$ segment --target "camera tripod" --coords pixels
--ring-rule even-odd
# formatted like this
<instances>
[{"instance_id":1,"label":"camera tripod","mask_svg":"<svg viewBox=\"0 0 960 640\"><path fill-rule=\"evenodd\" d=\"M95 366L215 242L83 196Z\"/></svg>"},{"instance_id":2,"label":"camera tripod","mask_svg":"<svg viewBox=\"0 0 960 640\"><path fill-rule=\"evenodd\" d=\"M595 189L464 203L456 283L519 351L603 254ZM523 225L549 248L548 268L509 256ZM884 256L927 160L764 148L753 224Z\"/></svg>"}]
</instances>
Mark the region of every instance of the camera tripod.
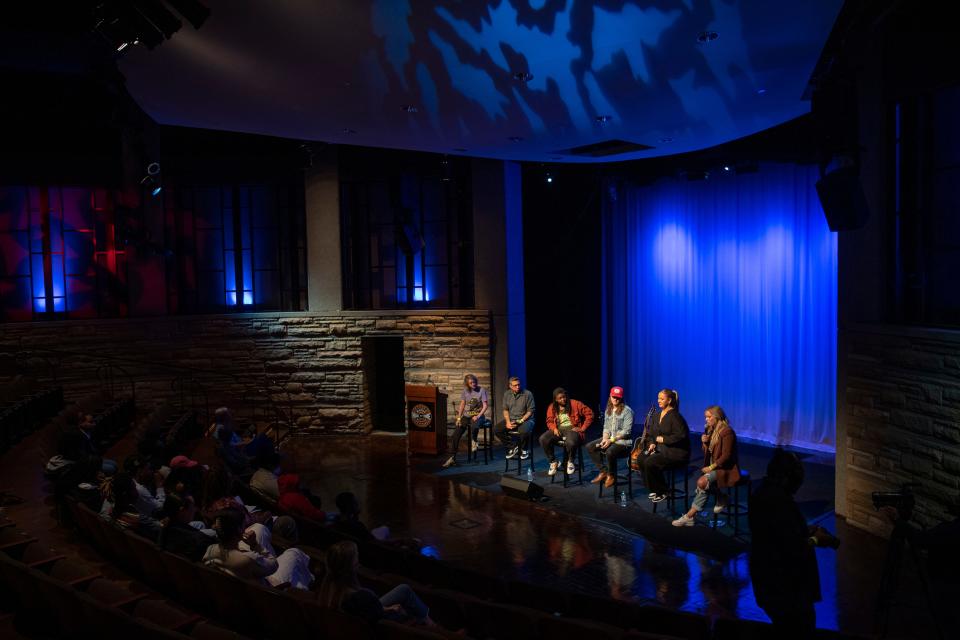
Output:
<instances>
[{"instance_id":1,"label":"camera tripod","mask_svg":"<svg viewBox=\"0 0 960 640\"><path fill-rule=\"evenodd\" d=\"M896 520L893 531L889 540L887 555L884 565L878 595L876 616L878 637L885 638L888 632L890 609L894 605L899 586L899 581L905 547L909 548L910 554L921 585L925 603L931 615L937 638L944 640L945 636L932 601L930 587L920 554L916 537L917 530L910 525L907 518L901 517Z\"/></svg>"}]
</instances>

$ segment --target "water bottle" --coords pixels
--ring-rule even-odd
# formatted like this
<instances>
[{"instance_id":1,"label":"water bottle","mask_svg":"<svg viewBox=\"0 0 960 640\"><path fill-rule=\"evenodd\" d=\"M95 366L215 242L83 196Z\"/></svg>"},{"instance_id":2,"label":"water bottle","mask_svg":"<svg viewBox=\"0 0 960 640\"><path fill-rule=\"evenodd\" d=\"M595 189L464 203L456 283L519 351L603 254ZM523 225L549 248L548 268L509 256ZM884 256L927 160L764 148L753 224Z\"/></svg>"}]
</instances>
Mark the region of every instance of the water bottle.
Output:
<instances>
[{"instance_id":1,"label":"water bottle","mask_svg":"<svg viewBox=\"0 0 960 640\"><path fill-rule=\"evenodd\" d=\"M621 491L620 498L620 506L626 508L628 503L627 500L627 496L625 491Z\"/></svg>"},{"instance_id":2,"label":"water bottle","mask_svg":"<svg viewBox=\"0 0 960 640\"><path fill-rule=\"evenodd\" d=\"M533 474L532 467L528 467L527 472L527 480L531 482L533 481Z\"/></svg>"}]
</instances>

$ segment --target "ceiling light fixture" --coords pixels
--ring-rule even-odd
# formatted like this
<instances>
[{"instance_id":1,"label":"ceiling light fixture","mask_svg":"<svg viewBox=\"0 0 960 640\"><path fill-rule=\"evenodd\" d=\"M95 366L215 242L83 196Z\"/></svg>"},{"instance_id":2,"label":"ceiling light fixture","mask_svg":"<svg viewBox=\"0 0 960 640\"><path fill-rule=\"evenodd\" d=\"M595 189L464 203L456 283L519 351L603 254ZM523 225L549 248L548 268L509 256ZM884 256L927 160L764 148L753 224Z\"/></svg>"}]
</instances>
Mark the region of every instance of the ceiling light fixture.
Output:
<instances>
[{"instance_id":1,"label":"ceiling light fixture","mask_svg":"<svg viewBox=\"0 0 960 640\"><path fill-rule=\"evenodd\" d=\"M719 36L718 32L712 31L703 31L698 34L697 39L698 44L705 44L717 40Z\"/></svg>"},{"instance_id":2,"label":"ceiling light fixture","mask_svg":"<svg viewBox=\"0 0 960 640\"><path fill-rule=\"evenodd\" d=\"M517 71L512 74L513 80L524 83L530 82L534 77L530 72L526 71Z\"/></svg>"},{"instance_id":3,"label":"ceiling light fixture","mask_svg":"<svg viewBox=\"0 0 960 640\"><path fill-rule=\"evenodd\" d=\"M613 117L609 115L598 115L595 117L595 121L600 124L605 124L611 121Z\"/></svg>"},{"instance_id":4,"label":"ceiling light fixture","mask_svg":"<svg viewBox=\"0 0 960 640\"><path fill-rule=\"evenodd\" d=\"M414 105L408 105L406 104L401 106L402 110L407 113L412 114L418 113L418 109L419 108Z\"/></svg>"},{"instance_id":5,"label":"ceiling light fixture","mask_svg":"<svg viewBox=\"0 0 960 640\"><path fill-rule=\"evenodd\" d=\"M759 95L763 95L768 91L764 88L760 88L756 90L756 93Z\"/></svg>"}]
</instances>

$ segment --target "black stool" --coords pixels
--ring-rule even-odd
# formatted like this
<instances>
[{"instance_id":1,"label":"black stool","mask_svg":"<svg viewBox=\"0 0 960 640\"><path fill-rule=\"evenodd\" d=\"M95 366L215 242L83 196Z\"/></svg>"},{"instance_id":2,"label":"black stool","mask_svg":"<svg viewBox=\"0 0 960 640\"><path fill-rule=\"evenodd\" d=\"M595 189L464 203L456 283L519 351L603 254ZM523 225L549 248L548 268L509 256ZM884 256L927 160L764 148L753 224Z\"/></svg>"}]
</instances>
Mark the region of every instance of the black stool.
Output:
<instances>
[{"instance_id":1,"label":"black stool","mask_svg":"<svg viewBox=\"0 0 960 640\"><path fill-rule=\"evenodd\" d=\"M740 478L736 484L725 489L727 498L726 510L728 515L728 521L733 520L734 534L735 539L739 536L739 524L740 518L748 514L748 508L747 503L740 503L739 493L740 487L745 487L748 500L752 490L752 481L748 470L740 469ZM713 519L713 527L717 529L718 523L719 513L714 512Z\"/></svg>"},{"instance_id":2,"label":"black stool","mask_svg":"<svg viewBox=\"0 0 960 640\"><path fill-rule=\"evenodd\" d=\"M681 500L685 506L689 492L689 484L690 470L697 467L689 467L689 461L684 461L683 463L669 466L664 469L667 483L670 488L666 501L671 516L675 508L676 501ZM676 474L681 473L684 487L682 491L677 489L678 480ZM653 502L653 513L657 512L658 502Z\"/></svg>"},{"instance_id":3,"label":"black stool","mask_svg":"<svg viewBox=\"0 0 960 640\"><path fill-rule=\"evenodd\" d=\"M607 459L607 452L603 450L600 452L608 471L608 475L614 478L613 492L612 495L615 502L618 498L618 490L622 482L626 483L628 496L631 501L633 500L632 483L632 478L633 470L630 465L629 452L624 458L626 465L626 473L617 473L617 458ZM602 498L605 485L605 480L598 483L599 487L598 498Z\"/></svg>"},{"instance_id":4,"label":"black stool","mask_svg":"<svg viewBox=\"0 0 960 640\"><path fill-rule=\"evenodd\" d=\"M480 449L483 451L485 465L493 460L492 421L484 417L479 420L478 435L482 432L484 435L484 445L478 445L477 451L473 451L473 435L470 429L467 430L468 441L467 450L467 461L478 461Z\"/></svg>"},{"instance_id":5,"label":"black stool","mask_svg":"<svg viewBox=\"0 0 960 640\"><path fill-rule=\"evenodd\" d=\"M566 467L569 460L569 453L565 447L560 465L563 475L563 485L565 489L568 486L570 474L567 473ZM583 454L582 452L583 446L581 446L576 449L576 454L577 460L575 464L578 476L578 484L582 485L583 481L582 475L583 463ZM556 474L550 478L553 485Z\"/></svg>"},{"instance_id":6,"label":"black stool","mask_svg":"<svg viewBox=\"0 0 960 640\"><path fill-rule=\"evenodd\" d=\"M522 446L523 436L516 432L507 432L506 436L508 440L507 447L508 451L513 447L517 447L516 461L517 459L517 476L521 476L523 463L522 456ZM527 437L529 449L529 462L531 474L535 472L533 439L533 431ZM505 456L505 466L504 473L509 472L510 459Z\"/></svg>"}]
</instances>

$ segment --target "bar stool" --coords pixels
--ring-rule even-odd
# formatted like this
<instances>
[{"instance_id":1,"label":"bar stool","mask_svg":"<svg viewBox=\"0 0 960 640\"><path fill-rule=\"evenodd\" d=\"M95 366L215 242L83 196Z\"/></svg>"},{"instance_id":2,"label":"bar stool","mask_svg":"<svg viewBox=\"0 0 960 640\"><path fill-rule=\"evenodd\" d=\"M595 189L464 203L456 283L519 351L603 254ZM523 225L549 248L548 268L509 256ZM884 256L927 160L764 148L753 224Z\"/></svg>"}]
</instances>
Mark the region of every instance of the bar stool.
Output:
<instances>
[{"instance_id":1,"label":"bar stool","mask_svg":"<svg viewBox=\"0 0 960 640\"><path fill-rule=\"evenodd\" d=\"M517 447L517 454L515 457L517 461L517 476L522 475L522 471L523 461L521 456L522 450L522 445L523 437L517 432L512 433L508 432L506 436L508 440L507 446L507 450L513 447ZM535 472L533 439L533 431L527 437L529 449L529 462L531 474ZM510 459L505 456L505 464L504 473L509 472Z\"/></svg>"},{"instance_id":2,"label":"bar stool","mask_svg":"<svg viewBox=\"0 0 960 640\"><path fill-rule=\"evenodd\" d=\"M629 500L633 500L632 479L633 470L629 463L629 451L624 458L626 465L626 473L617 473L617 458L607 459L607 451L599 451L608 470L608 474L614 478L613 492L612 495L615 502L618 498L618 491L621 484L626 482ZM605 480L598 483L599 487L598 498L602 499Z\"/></svg>"},{"instance_id":3,"label":"bar stool","mask_svg":"<svg viewBox=\"0 0 960 640\"><path fill-rule=\"evenodd\" d=\"M676 501L680 500L685 506L689 492L689 479L691 469L696 469L697 467L689 465L689 459L680 463L665 468L666 481L670 489L666 500L668 508L668 513L672 515L674 511ZM683 490L677 489L678 480L677 473L682 474ZM653 513L656 513L659 503L653 502Z\"/></svg>"},{"instance_id":4,"label":"bar stool","mask_svg":"<svg viewBox=\"0 0 960 640\"><path fill-rule=\"evenodd\" d=\"M467 433L467 461L478 461L480 449L483 451L484 459L484 466L493 460L492 422L484 416L478 422L478 436L482 432L484 436L484 443L478 447L474 452L472 445L473 443L472 434L468 428Z\"/></svg>"},{"instance_id":5,"label":"bar stool","mask_svg":"<svg viewBox=\"0 0 960 640\"><path fill-rule=\"evenodd\" d=\"M564 488L568 487L569 479L571 475L567 473L567 464L569 460L569 451L564 447L564 452L560 465L563 475L563 484ZM583 468L583 454L582 452L583 446L581 446L576 449L576 454L577 460L575 464L578 476L578 484L581 485L583 484L582 472ZM557 475L551 476L551 484L553 484L556 476Z\"/></svg>"},{"instance_id":6,"label":"bar stool","mask_svg":"<svg viewBox=\"0 0 960 640\"><path fill-rule=\"evenodd\" d=\"M739 491L741 487L746 487L746 496L748 500L752 490L752 481L748 470L740 469L740 478L736 484L725 489L727 500L726 509L728 516L728 522L732 520L734 528L734 538L739 537L739 523L741 517L748 515L748 504L740 502ZM713 526L716 530L718 524L719 513L714 512L713 519Z\"/></svg>"}]
</instances>

